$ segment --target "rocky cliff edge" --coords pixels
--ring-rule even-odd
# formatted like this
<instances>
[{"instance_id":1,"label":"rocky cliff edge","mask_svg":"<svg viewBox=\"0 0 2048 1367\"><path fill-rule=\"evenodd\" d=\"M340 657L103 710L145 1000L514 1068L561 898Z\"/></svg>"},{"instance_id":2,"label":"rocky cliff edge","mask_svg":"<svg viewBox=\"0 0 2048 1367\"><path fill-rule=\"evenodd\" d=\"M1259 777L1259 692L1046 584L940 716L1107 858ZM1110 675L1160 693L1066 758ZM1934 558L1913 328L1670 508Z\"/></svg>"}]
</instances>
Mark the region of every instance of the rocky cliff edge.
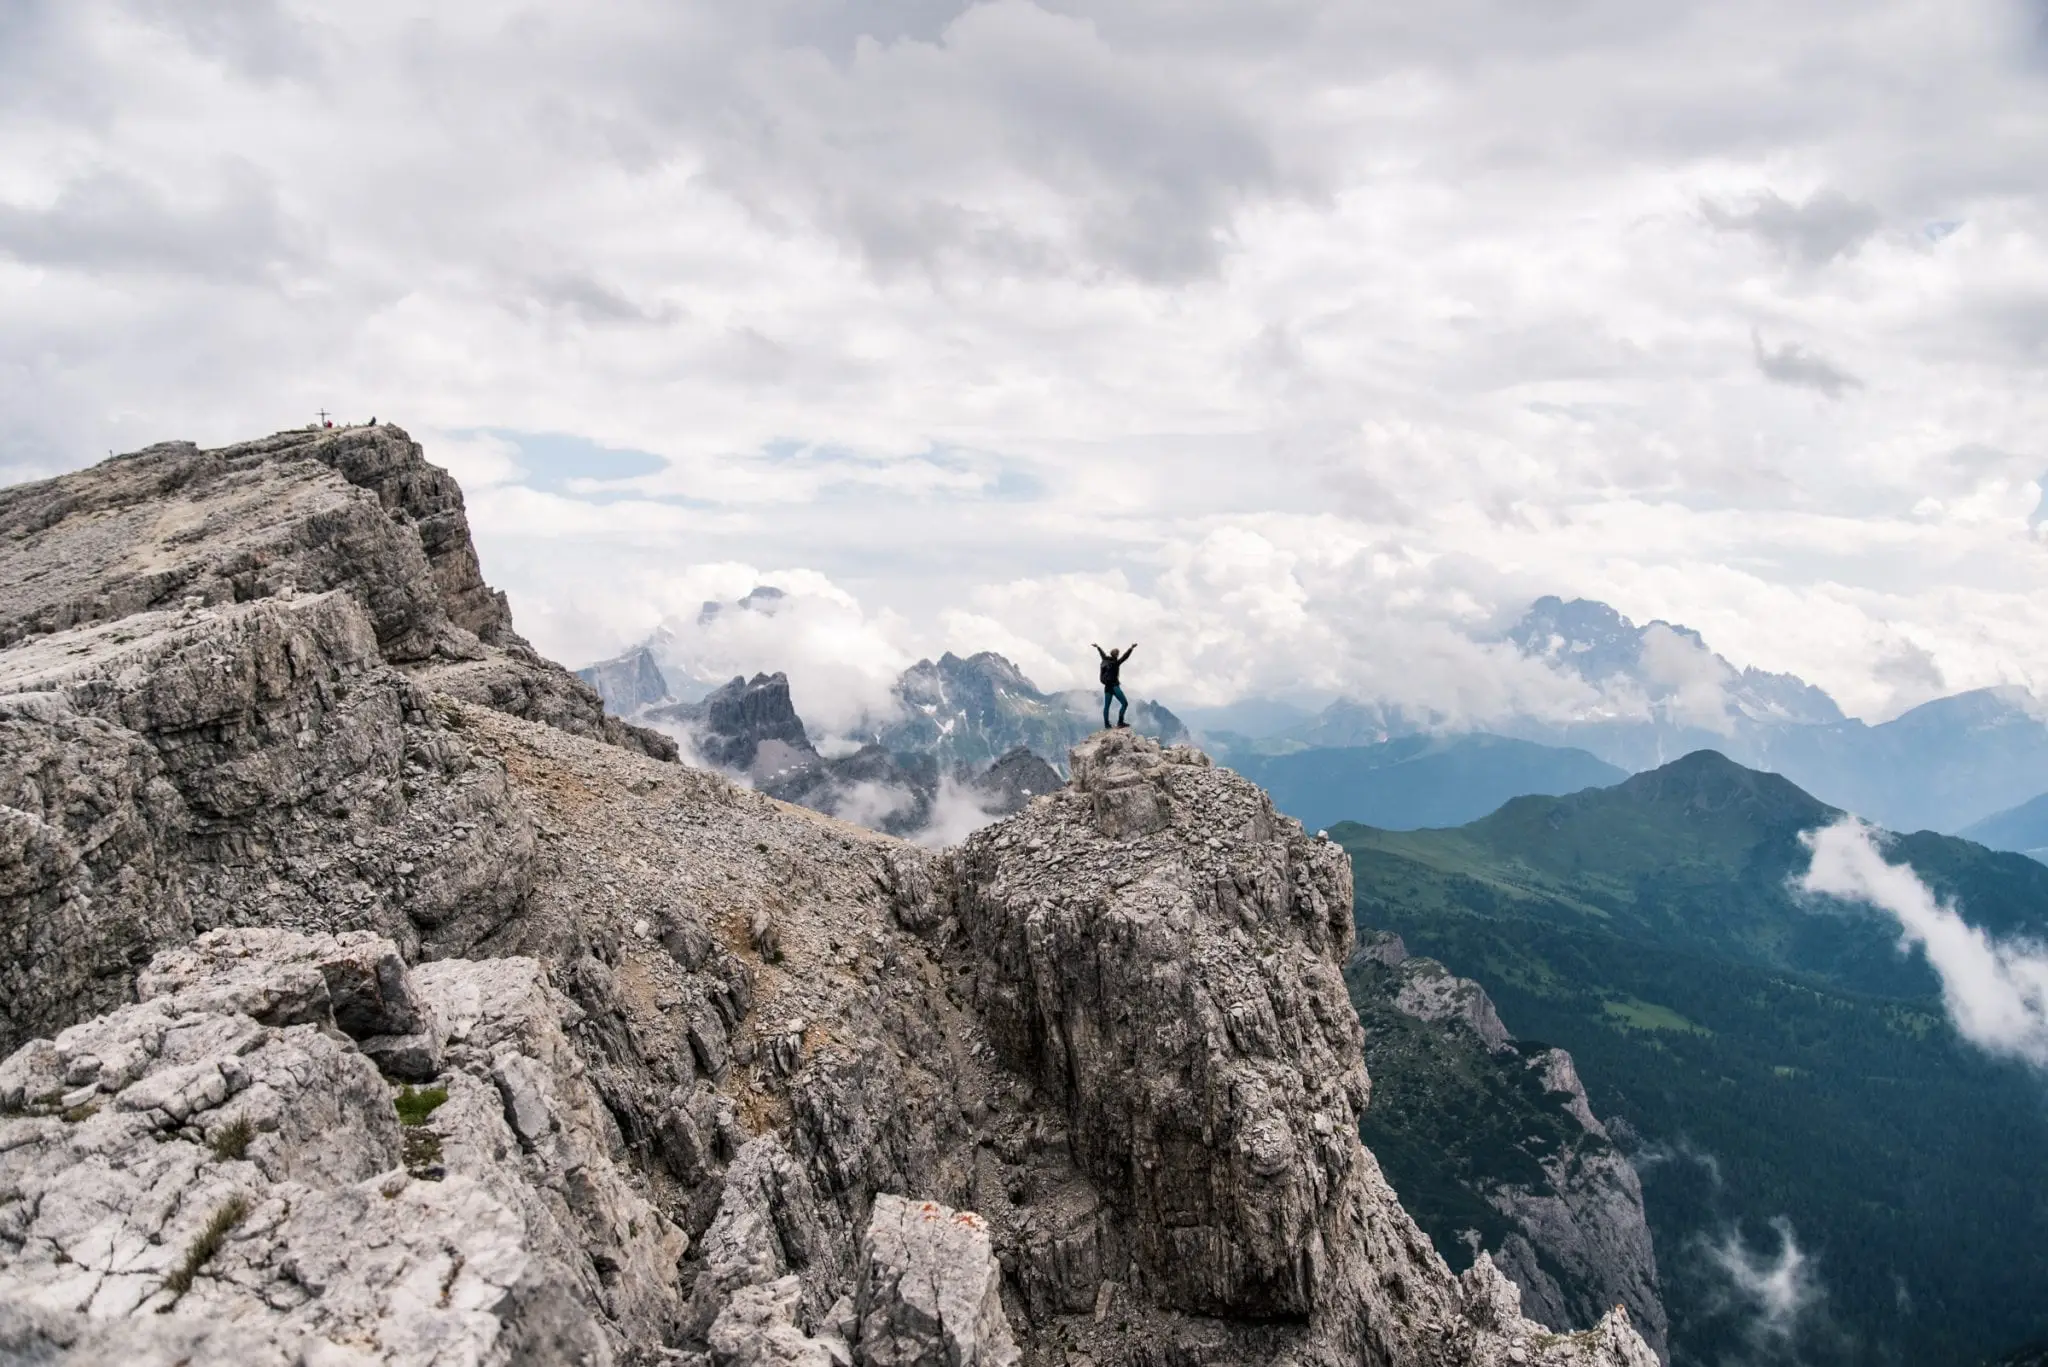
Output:
<instances>
[{"instance_id":1,"label":"rocky cliff edge","mask_svg":"<svg viewBox=\"0 0 2048 1367\"><path fill-rule=\"evenodd\" d=\"M69 504L49 484L1 496L16 583L62 572L0 654L0 927L8 941L0 1115L0 1351L33 1360L746 1364L1653 1363L1621 1312L1578 1335L1555 1335L1520 1316L1515 1288L1485 1259L1455 1278L1397 1202L1356 1133L1369 1085L1339 969L1352 937L1345 857L1273 812L1262 792L1191 750L1105 733L1072 752L1073 783L936 857L473 691L467 666L525 668L459 564L437 568L423 535L398 539L414 588L455 583L411 632L348 567L377 557L319 558L297 532L262 543L330 566L259 595L187 593L169 608L135 582L236 582L251 535L237 481L284 478L374 542L405 498L352 483L323 460L189 452L157 463L203 465L186 484ZM461 661L415 650L444 628L508 654ZM154 467L138 456L69 478L101 491Z\"/></svg>"}]
</instances>

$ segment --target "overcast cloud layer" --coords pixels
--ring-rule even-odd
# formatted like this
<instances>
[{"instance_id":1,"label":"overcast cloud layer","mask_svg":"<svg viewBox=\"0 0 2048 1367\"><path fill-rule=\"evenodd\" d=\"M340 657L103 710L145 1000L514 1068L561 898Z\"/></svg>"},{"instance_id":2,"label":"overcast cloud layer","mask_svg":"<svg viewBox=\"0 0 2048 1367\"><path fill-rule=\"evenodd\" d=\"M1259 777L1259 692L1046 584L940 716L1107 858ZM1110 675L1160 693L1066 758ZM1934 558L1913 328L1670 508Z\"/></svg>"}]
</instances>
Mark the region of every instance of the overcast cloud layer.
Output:
<instances>
[{"instance_id":1,"label":"overcast cloud layer","mask_svg":"<svg viewBox=\"0 0 2048 1367\"><path fill-rule=\"evenodd\" d=\"M1871 718L1962 686L2048 682L2048 577L2036 514L2048 461L2048 47L2042 7L2015 3L1487 2L819 0L567 5L0 0L0 479L24 480L168 437L220 444L333 412L402 422L464 480L488 573L543 650L579 664L766 581L814 600L720 668L830 663L858 682L943 648L1005 650L1047 687L1089 682L1093 640L1144 640L1131 681L1186 703L1281 689L1384 695L1471 717L1557 703L1558 683L1472 642L1548 591L1691 624L1737 663L1798 672Z\"/></svg>"}]
</instances>

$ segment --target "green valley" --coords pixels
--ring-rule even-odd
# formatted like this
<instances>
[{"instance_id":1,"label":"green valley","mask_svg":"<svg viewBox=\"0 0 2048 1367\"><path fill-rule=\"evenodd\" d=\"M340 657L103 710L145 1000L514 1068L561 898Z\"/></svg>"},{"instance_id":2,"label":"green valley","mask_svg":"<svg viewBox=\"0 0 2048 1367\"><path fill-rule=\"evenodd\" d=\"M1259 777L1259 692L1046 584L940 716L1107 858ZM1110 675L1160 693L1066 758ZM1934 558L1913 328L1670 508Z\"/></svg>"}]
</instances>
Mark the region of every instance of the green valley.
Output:
<instances>
[{"instance_id":1,"label":"green valley","mask_svg":"<svg viewBox=\"0 0 2048 1367\"><path fill-rule=\"evenodd\" d=\"M1352 855L1360 927L1398 932L1412 949L1483 985L1516 1035L1569 1048L1599 1115L1620 1121L1641 1170L1671 1320L1674 1362L1969 1363L2048 1329L2048 1092L2037 1075L1963 1042L1947 1022L1933 970L1899 951L1895 927L1876 913L1800 897L1789 882L1807 862L1798 835L1839 815L1787 782L1704 751L1604 790L1514 800L1490 816L1455 830L1392 832L1346 823L1330 831ZM1888 853L1961 905L1970 922L2000 935L2048 931L2048 866L1923 832L1898 838ZM1796 1315L1765 1317L1728 1271L1769 1265L1782 1251L1775 1221L1785 1223L1816 1291ZM1386 1156L1396 1188L1434 1189L1456 1136L1429 1134L1426 1116L1369 1121L1410 1140ZM1430 1232L1455 1261L1455 1225L1439 1221Z\"/></svg>"}]
</instances>

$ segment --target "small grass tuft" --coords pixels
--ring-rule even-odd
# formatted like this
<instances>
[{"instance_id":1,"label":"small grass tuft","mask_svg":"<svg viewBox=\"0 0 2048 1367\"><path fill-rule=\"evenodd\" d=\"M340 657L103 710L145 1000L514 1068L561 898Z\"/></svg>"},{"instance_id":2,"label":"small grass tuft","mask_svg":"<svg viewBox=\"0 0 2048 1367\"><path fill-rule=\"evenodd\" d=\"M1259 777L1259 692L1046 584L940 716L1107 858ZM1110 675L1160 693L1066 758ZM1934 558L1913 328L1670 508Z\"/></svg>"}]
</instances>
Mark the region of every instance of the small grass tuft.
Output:
<instances>
[{"instance_id":1,"label":"small grass tuft","mask_svg":"<svg viewBox=\"0 0 2048 1367\"><path fill-rule=\"evenodd\" d=\"M448 1100L447 1088L440 1086L416 1089L410 1084L404 1084L393 1102L402 1125L410 1127L424 1125L434 1111Z\"/></svg>"},{"instance_id":2,"label":"small grass tuft","mask_svg":"<svg viewBox=\"0 0 2048 1367\"><path fill-rule=\"evenodd\" d=\"M78 1124L98 1113L99 1107L96 1103L88 1102L62 1110L61 1119L68 1124Z\"/></svg>"},{"instance_id":3,"label":"small grass tuft","mask_svg":"<svg viewBox=\"0 0 2048 1367\"><path fill-rule=\"evenodd\" d=\"M238 1116L216 1131L210 1142L210 1148L217 1161L238 1161L244 1158L255 1133L254 1124L245 1116Z\"/></svg>"},{"instance_id":4,"label":"small grass tuft","mask_svg":"<svg viewBox=\"0 0 2048 1367\"><path fill-rule=\"evenodd\" d=\"M171 1299L158 1308L158 1313L167 1313L191 1287L197 1274L219 1251L229 1234L248 1214L249 1206L246 1198L237 1192L217 1209L187 1251L183 1260L164 1282L164 1289L171 1293Z\"/></svg>"}]
</instances>

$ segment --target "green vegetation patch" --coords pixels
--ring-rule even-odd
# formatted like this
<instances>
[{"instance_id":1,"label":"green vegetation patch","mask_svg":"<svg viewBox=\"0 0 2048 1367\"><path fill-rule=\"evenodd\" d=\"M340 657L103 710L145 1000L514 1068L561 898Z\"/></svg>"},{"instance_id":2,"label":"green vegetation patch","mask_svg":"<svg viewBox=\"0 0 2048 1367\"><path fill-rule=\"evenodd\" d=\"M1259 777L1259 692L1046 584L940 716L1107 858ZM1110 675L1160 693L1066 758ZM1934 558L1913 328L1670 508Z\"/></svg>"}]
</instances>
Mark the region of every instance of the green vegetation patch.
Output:
<instances>
[{"instance_id":1,"label":"green vegetation patch","mask_svg":"<svg viewBox=\"0 0 2048 1367\"><path fill-rule=\"evenodd\" d=\"M1366 1060L1373 1083L1372 1101L1361 1120L1361 1137L1375 1155L1411 1213L1455 1270L1469 1266L1475 1253L1468 1236L1476 1234L1481 1245L1495 1249L1516 1227L1488 1202L1488 1192L1507 1184L1540 1196L1553 1192L1546 1163L1607 1145L1585 1131L1565 1107L1563 1095L1547 1091L1539 1064L1547 1046L1526 1043L1494 1054L1471 1032L1418 1021L1393 1006L1402 974L1368 960L1355 963L1345 971L1351 999L1365 1029ZM1567 1269L1546 1269L1569 1283L1573 1275Z\"/></svg>"},{"instance_id":2,"label":"green vegetation patch","mask_svg":"<svg viewBox=\"0 0 2048 1367\"><path fill-rule=\"evenodd\" d=\"M214 1157L221 1161L237 1161L244 1158L255 1133L253 1123L245 1116L239 1116L217 1129L209 1142Z\"/></svg>"},{"instance_id":3,"label":"green vegetation patch","mask_svg":"<svg viewBox=\"0 0 2048 1367\"><path fill-rule=\"evenodd\" d=\"M1630 997L1604 1002L1602 1010L1613 1020L1630 1029L1682 1032L1711 1036L1712 1031L1690 1020L1668 1007Z\"/></svg>"},{"instance_id":4,"label":"green vegetation patch","mask_svg":"<svg viewBox=\"0 0 2048 1367\"><path fill-rule=\"evenodd\" d=\"M406 1083L393 1101L401 1124L410 1127L424 1125L433 1112L448 1100L447 1088L440 1086L417 1089Z\"/></svg>"}]
</instances>

